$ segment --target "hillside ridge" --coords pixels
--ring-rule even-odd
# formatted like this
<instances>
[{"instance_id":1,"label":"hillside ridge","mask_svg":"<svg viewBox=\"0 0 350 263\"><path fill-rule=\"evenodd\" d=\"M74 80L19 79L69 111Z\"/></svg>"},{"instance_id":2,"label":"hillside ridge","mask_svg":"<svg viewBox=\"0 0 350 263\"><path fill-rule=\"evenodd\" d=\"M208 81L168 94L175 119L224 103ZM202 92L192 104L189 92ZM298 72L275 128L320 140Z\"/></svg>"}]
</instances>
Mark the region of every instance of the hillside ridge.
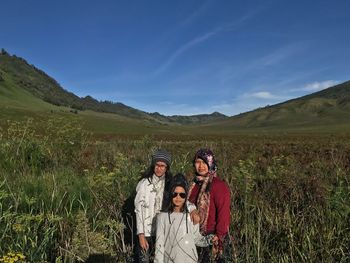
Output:
<instances>
[{"instance_id":1,"label":"hillside ridge","mask_svg":"<svg viewBox=\"0 0 350 263\"><path fill-rule=\"evenodd\" d=\"M167 116L157 113L150 113L142 111L126 105L120 102L104 101L99 101L88 95L84 97L80 97L71 92L66 90L53 78L33 65L31 65L24 59L15 55L10 55L6 50L2 49L0 55L0 83L6 81L11 82L13 86L24 89L44 101L57 106L62 106L69 107L77 111L81 111L90 110L98 112L112 113L131 118L140 119L145 119L161 123L188 124L197 124L226 119L225 115L218 113L183 116L176 115L172 116Z\"/></svg>"},{"instance_id":2,"label":"hillside ridge","mask_svg":"<svg viewBox=\"0 0 350 263\"><path fill-rule=\"evenodd\" d=\"M183 127L187 126L191 129L201 130L213 133L227 133L239 131L266 131L277 130L290 131L301 130L305 131L316 130L350 130L350 81L345 82L308 95L286 101L229 117L217 112L187 116L174 115L170 116L165 116L157 112L149 113L131 107L119 102L99 101L89 95L81 98L61 87L57 81L23 59L14 55L10 55L2 48L0 55L0 97L12 101L5 104L8 109L28 102L33 109L43 107L50 108L49 104L74 109L75 113L81 112L88 116L94 112L107 113L97 122L109 126L104 122L111 118L131 119L142 125L158 129L169 125L168 133L175 126Z\"/></svg>"}]
</instances>

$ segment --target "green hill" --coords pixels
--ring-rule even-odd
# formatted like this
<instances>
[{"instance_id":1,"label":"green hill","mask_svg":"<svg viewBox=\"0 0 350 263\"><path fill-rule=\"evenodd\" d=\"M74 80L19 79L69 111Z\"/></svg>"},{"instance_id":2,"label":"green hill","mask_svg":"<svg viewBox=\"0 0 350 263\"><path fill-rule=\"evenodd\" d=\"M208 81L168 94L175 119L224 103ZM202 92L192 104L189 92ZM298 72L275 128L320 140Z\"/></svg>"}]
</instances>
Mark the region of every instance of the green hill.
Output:
<instances>
[{"instance_id":1,"label":"green hill","mask_svg":"<svg viewBox=\"0 0 350 263\"><path fill-rule=\"evenodd\" d=\"M99 134L111 134L115 133L131 135L136 134L169 134L173 133L184 134L191 134L182 124L204 123L213 120L227 118L226 116L215 113L213 115L177 116L166 116L156 113L151 114L132 108L121 103L107 102L109 101L100 102L90 96L84 98L80 98L74 94L65 90L52 78L42 71L21 58L9 54L3 49L0 54L0 128L6 126L7 120L25 120L29 118L33 118L37 120L44 121L50 118L57 118L76 119L85 125L87 129Z\"/></svg>"},{"instance_id":2,"label":"green hill","mask_svg":"<svg viewBox=\"0 0 350 263\"><path fill-rule=\"evenodd\" d=\"M86 128L97 133L145 134L145 133L190 135L199 133L206 134L221 134L229 135L234 133L287 132L343 132L350 131L350 81L309 95L264 108L258 109L231 117L215 112L211 114L205 114L189 116L165 116L158 113L147 113L120 103L105 101L98 101L90 96L81 98L63 88L51 77L41 70L30 64L23 59L14 55L10 55L3 48L0 54L0 123L4 123L8 120L22 120L30 117L42 120L53 117L75 118L85 124Z\"/></svg>"},{"instance_id":3,"label":"green hill","mask_svg":"<svg viewBox=\"0 0 350 263\"><path fill-rule=\"evenodd\" d=\"M138 118L144 118L149 117L145 113L127 106L121 103L114 103L106 101L100 102L89 96L81 98L70 92L62 88L55 80L39 69L34 66L29 64L23 59L14 55L9 55L6 51L2 50L0 54L0 69L2 82L2 86L14 89L22 89L27 91L35 97L54 105L59 106L63 106L78 110L91 110L101 112L118 113L116 114Z\"/></svg>"},{"instance_id":4,"label":"green hill","mask_svg":"<svg viewBox=\"0 0 350 263\"><path fill-rule=\"evenodd\" d=\"M103 101L99 101L89 96L81 98L70 92L64 89L51 77L41 70L30 64L25 60L17 56L8 54L3 48L0 54L0 83L3 89L21 89L27 91L35 97L54 105L68 107L76 111L84 111L89 110L97 112L110 113L114 113L126 117L137 119L148 120L152 122L180 124L189 124L204 123L216 120L221 120L227 118L226 116L218 113L189 116L165 116L158 113L150 114L123 104L119 102ZM2 93L8 93L6 90ZM18 98L19 102L22 99Z\"/></svg>"},{"instance_id":5,"label":"green hill","mask_svg":"<svg viewBox=\"0 0 350 263\"><path fill-rule=\"evenodd\" d=\"M350 80L343 83L312 94L271 106L261 108L231 117L228 119L214 125L209 124L205 126L209 129L214 129L219 126L227 130L243 130L270 131L274 130L295 131L315 131L319 132L338 131L350 131Z\"/></svg>"}]
</instances>

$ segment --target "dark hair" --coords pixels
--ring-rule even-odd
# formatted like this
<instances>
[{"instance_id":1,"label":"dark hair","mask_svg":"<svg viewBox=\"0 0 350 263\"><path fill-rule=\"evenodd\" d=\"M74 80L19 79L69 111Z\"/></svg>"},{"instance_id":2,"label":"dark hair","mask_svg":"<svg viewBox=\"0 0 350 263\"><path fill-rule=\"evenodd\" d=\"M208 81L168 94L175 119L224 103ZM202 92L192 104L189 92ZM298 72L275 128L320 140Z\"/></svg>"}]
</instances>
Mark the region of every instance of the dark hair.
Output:
<instances>
[{"instance_id":1,"label":"dark hair","mask_svg":"<svg viewBox=\"0 0 350 263\"><path fill-rule=\"evenodd\" d=\"M153 163L151 163L151 164L145 171L141 173L141 177L140 180L144 179L148 179L148 180L151 184L152 177L154 173L155 168L155 164ZM166 183L167 181L167 177L169 180L169 184L171 181L172 175L170 170L170 166L167 166L165 174Z\"/></svg>"},{"instance_id":2,"label":"dark hair","mask_svg":"<svg viewBox=\"0 0 350 263\"><path fill-rule=\"evenodd\" d=\"M171 193L171 199L170 201L167 209L169 224L171 224L170 215L173 212L175 207L173 203L172 193L173 193L176 187L181 187L185 190L186 196L184 204L181 212L185 213L186 227L186 233L188 233L188 215L189 211L187 206L188 194L188 184L186 179L184 175L180 173L177 173L173 178L171 184L171 190L170 195Z\"/></svg>"},{"instance_id":3,"label":"dark hair","mask_svg":"<svg viewBox=\"0 0 350 263\"><path fill-rule=\"evenodd\" d=\"M169 203L167 210L168 213L170 213L174 212L175 205L174 207L172 195L176 187L180 187L184 188L182 187L184 186L178 185L176 186L175 187L171 189L170 195L171 201ZM188 197L186 192L186 196L183 208L182 208L181 212L188 212L187 203L186 205L187 201L186 203Z\"/></svg>"},{"instance_id":4,"label":"dark hair","mask_svg":"<svg viewBox=\"0 0 350 263\"><path fill-rule=\"evenodd\" d=\"M167 165L165 174L166 184L169 179L169 183L170 183L172 176L171 171L170 173L171 156L169 153L164 150L158 149L152 154L152 158L149 166L145 171L141 173L141 177L140 180L145 179L145 178L148 179L149 183L151 183L152 177L154 173L155 167L157 161L161 161L165 163Z\"/></svg>"},{"instance_id":5,"label":"dark hair","mask_svg":"<svg viewBox=\"0 0 350 263\"><path fill-rule=\"evenodd\" d=\"M188 212L188 210L186 202L188 198L188 184L186 179L184 175L180 173L177 173L172 179L170 187L170 193L169 191L170 197L170 201L167 207L167 212L171 213L172 212L174 211L174 207L172 195L175 189L175 188L179 186L183 188L186 194L185 202L184 205L182 213L183 211Z\"/></svg>"}]
</instances>

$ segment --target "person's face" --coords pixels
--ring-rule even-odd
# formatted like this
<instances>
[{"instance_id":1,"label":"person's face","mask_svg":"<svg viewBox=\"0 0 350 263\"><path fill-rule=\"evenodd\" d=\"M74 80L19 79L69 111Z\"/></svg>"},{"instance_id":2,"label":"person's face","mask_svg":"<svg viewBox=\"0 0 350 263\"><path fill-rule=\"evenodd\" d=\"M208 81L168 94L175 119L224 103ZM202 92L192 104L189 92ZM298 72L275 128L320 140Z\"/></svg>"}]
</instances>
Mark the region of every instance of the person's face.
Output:
<instances>
[{"instance_id":1,"label":"person's face","mask_svg":"<svg viewBox=\"0 0 350 263\"><path fill-rule=\"evenodd\" d=\"M154 172L156 176L160 177L164 175L167 169L167 167L166 163L161 161L157 161L155 164Z\"/></svg>"},{"instance_id":2,"label":"person's face","mask_svg":"<svg viewBox=\"0 0 350 263\"><path fill-rule=\"evenodd\" d=\"M179 186L176 186L172 194L172 201L175 207L177 207L181 209L184 205L186 199L186 195L185 190L183 187Z\"/></svg>"},{"instance_id":3,"label":"person's face","mask_svg":"<svg viewBox=\"0 0 350 263\"><path fill-rule=\"evenodd\" d=\"M195 168L198 175L203 176L207 176L207 175L209 171L209 169L207 165L202 159L198 158L195 161Z\"/></svg>"}]
</instances>

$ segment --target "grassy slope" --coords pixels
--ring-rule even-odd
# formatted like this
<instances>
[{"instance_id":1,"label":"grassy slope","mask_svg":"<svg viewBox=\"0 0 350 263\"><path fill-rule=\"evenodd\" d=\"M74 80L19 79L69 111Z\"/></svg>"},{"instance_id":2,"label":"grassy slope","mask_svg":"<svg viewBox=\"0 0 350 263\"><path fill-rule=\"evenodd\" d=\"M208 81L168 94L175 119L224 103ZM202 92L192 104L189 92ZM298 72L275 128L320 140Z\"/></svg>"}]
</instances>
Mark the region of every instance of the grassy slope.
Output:
<instances>
[{"instance_id":1,"label":"grassy slope","mask_svg":"<svg viewBox=\"0 0 350 263\"><path fill-rule=\"evenodd\" d=\"M345 132L350 132L350 104L348 99L350 96L350 81L339 85L307 96L264 108L259 109L232 117L215 125L209 125L202 126L211 131L218 130L236 132L238 131L251 133L260 132L291 132L296 133L301 132L305 133L312 132L322 133Z\"/></svg>"},{"instance_id":2,"label":"grassy slope","mask_svg":"<svg viewBox=\"0 0 350 263\"><path fill-rule=\"evenodd\" d=\"M27 90L29 88L39 88L38 93L47 86L57 84L54 80L22 60L8 56L2 56L2 69L0 66L0 126L4 125L7 119L18 120L24 120L30 117L40 120L57 117L76 118L84 124L87 129L95 133L104 135L113 134L138 135L149 134L174 135L215 134L223 135L240 134L253 134L290 132L294 133L331 132L345 132L350 131L350 81L325 90L300 98L242 114L223 120L201 125L183 125L161 122L149 116L134 118L126 117L123 113L118 114L89 111L81 111L77 114L72 113L70 107L59 107L45 102Z\"/></svg>"},{"instance_id":3,"label":"grassy slope","mask_svg":"<svg viewBox=\"0 0 350 263\"><path fill-rule=\"evenodd\" d=\"M273 107L251 112L245 115L234 117L228 120L209 125L203 125L199 126L193 125L186 126L172 125L163 125L147 120L138 120L125 117L114 114L89 111L81 111L77 114L71 113L69 108L65 107L59 107L45 102L35 97L27 91L17 87L10 81L5 80L0 83L0 121L2 126L7 119L22 120L31 117L35 119L42 120L49 118L61 117L68 118L77 118L83 123L85 128L97 134L104 135L120 134L129 135L157 134L162 135L188 135L200 134L204 135L213 134L224 136L232 134L266 134L286 132L296 133L331 132L345 132L350 130L349 119L350 119L349 112L334 106L336 104L335 100L314 98L307 102L293 101L282 107Z\"/></svg>"},{"instance_id":4,"label":"grassy slope","mask_svg":"<svg viewBox=\"0 0 350 263\"><path fill-rule=\"evenodd\" d=\"M212 122L224 119L228 117L218 113L189 116L164 116L157 113L150 114L128 106L121 103L115 103L106 101L100 102L90 96L86 96L85 98L81 98L70 92L65 90L51 77L41 70L30 64L22 58L6 53L0 52L0 83L4 75L8 76L6 82L12 81L11 86L15 86L28 91L36 97L55 105L70 107L80 110L89 110L99 112L104 112L113 113L122 116L139 120L147 120L156 124L196 124Z\"/></svg>"},{"instance_id":5,"label":"grassy slope","mask_svg":"<svg viewBox=\"0 0 350 263\"><path fill-rule=\"evenodd\" d=\"M57 106L47 103L42 100L37 98L27 91L19 87L14 82L10 76L3 72L2 73L3 81L0 81L0 127L6 126L6 120L25 120L29 118L33 118L38 121L44 121L49 118L54 118L63 117L69 119L78 119L84 126L88 130L98 134L113 134L115 133L129 135L154 134L170 134L177 127L155 123L150 120L140 119L139 120L122 116L116 114L95 112L91 111L81 111L77 114L72 113L70 108Z\"/></svg>"},{"instance_id":6,"label":"grassy slope","mask_svg":"<svg viewBox=\"0 0 350 263\"><path fill-rule=\"evenodd\" d=\"M32 117L37 122L45 121L49 118L57 118L61 117L69 119L78 119L84 126L88 130L96 134L104 135L117 134L131 135L160 134L169 135L173 133L180 133L191 134L184 129L177 125L167 125L149 118L131 118L116 114L90 111L78 111L78 114L74 114L70 108L62 106L57 106L46 102L38 98L24 88L19 80L19 68L5 71L0 69L0 127L5 127L8 120L25 120ZM27 73L28 79L32 74L32 72L27 72L33 70L30 66L19 61L17 66L22 68L21 70ZM27 81L38 82L36 85L44 85L44 80L35 78ZM9 63L10 67L15 65ZM1 61L4 63L8 61Z\"/></svg>"}]
</instances>

